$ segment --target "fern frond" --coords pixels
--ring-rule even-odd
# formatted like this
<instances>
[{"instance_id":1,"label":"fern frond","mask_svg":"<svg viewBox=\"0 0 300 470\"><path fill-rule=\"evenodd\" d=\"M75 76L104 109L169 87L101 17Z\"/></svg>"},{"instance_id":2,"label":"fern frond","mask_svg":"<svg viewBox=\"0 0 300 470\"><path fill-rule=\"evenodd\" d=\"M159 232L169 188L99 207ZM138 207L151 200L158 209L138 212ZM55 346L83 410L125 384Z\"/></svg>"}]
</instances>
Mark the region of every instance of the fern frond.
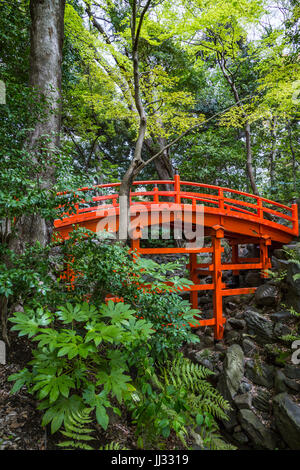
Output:
<instances>
[{"instance_id":1,"label":"fern frond","mask_svg":"<svg viewBox=\"0 0 300 470\"><path fill-rule=\"evenodd\" d=\"M92 419L90 418L91 408L84 408L75 412L70 412L67 416L64 425L64 430L60 431L64 436L69 438L70 440L59 443L58 446L69 450L74 449L93 450L93 447L86 443L95 439L91 434L93 432L93 428L86 427L92 423Z\"/></svg>"},{"instance_id":2,"label":"fern frond","mask_svg":"<svg viewBox=\"0 0 300 470\"><path fill-rule=\"evenodd\" d=\"M206 379L215 373L201 365L197 364L186 358L182 354L178 354L173 361L169 361L164 366L160 366L160 380L156 382L162 390L169 385L173 385L177 389L185 389L188 402L188 407L191 418L194 419L199 414L203 416L210 415L211 423L209 429L206 425L201 428L201 434L198 436L203 443L204 447L213 450L233 450L236 448L225 442L218 433L218 427L215 419L228 419L227 413L231 408L229 403ZM185 427L181 436L177 434L186 447L186 442L185 438L188 433ZM190 430L193 436L194 431Z\"/></svg>"},{"instance_id":3,"label":"fern frond","mask_svg":"<svg viewBox=\"0 0 300 470\"><path fill-rule=\"evenodd\" d=\"M208 432L204 431L200 431L200 435L203 441L205 448L209 450L236 450L236 447L224 441L224 440L221 435L215 430Z\"/></svg>"},{"instance_id":4,"label":"fern frond","mask_svg":"<svg viewBox=\"0 0 300 470\"><path fill-rule=\"evenodd\" d=\"M176 389L185 388L188 392L189 406L191 410L192 414L203 413L208 413L217 418L227 419L226 411L231 409L229 402L205 379L215 373L201 365L197 364L186 358L182 354L178 354L173 361L168 361L165 367L160 367L161 376L165 386L172 384ZM159 381L160 389L163 389L163 384Z\"/></svg>"},{"instance_id":5,"label":"fern frond","mask_svg":"<svg viewBox=\"0 0 300 470\"><path fill-rule=\"evenodd\" d=\"M124 447L121 447L119 443L112 441L112 442L100 447L99 450L111 451L112 450L119 450L123 451L126 450L130 450Z\"/></svg>"}]
</instances>

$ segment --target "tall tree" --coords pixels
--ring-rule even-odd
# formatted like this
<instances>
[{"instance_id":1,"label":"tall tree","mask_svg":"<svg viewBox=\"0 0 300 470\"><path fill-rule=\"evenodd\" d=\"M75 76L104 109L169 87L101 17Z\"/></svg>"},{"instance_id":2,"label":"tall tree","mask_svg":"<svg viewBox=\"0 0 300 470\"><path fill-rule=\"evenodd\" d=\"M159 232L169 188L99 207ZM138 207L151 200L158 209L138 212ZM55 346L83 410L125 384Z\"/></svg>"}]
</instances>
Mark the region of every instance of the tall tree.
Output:
<instances>
[{"instance_id":1,"label":"tall tree","mask_svg":"<svg viewBox=\"0 0 300 470\"><path fill-rule=\"evenodd\" d=\"M61 75L62 53L64 30L64 18L65 0L30 0L31 29L30 50L30 73L29 80L31 87L35 89L38 95L38 99L42 104L41 116L37 120L25 144L26 150L32 154L34 162L39 169L37 177L39 186L43 190L50 191L55 182L55 156L59 146L61 121L60 103L61 99ZM24 216L18 221L18 250L23 251L26 242L30 243L38 241L44 246L50 241L52 232L52 221L47 222L39 213Z\"/></svg>"}]
</instances>

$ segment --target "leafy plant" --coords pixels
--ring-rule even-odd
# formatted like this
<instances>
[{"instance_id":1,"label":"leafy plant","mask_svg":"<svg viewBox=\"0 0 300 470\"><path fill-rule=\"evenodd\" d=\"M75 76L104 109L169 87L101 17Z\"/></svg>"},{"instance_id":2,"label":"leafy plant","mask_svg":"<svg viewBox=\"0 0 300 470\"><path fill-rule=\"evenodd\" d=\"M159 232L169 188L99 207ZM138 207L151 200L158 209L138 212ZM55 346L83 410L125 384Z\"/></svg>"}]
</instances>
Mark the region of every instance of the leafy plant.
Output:
<instances>
[{"instance_id":1,"label":"leafy plant","mask_svg":"<svg viewBox=\"0 0 300 470\"><path fill-rule=\"evenodd\" d=\"M84 408L75 412L69 412L65 420L64 426L64 430L59 431L66 437L70 439L69 440L59 443L58 446L67 450L74 449L92 450L93 448L87 443L95 439L92 435L93 429L85 426L91 426L92 420L90 417L91 408Z\"/></svg>"},{"instance_id":2,"label":"leafy plant","mask_svg":"<svg viewBox=\"0 0 300 470\"><path fill-rule=\"evenodd\" d=\"M281 283L286 277L287 273L287 271L283 269L284 270L275 271L268 269L266 269L262 271L269 276L272 280L273 281L277 283Z\"/></svg>"},{"instance_id":3,"label":"leafy plant","mask_svg":"<svg viewBox=\"0 0 300 470\"><path fill-rule=\"evenodd\" d=\"M107 408L111 408L115 413L120 414L120 410L112 403L113 399L120 403L129 397L134 390L128 364L135 362L135 358L146 360L149 353L148 341L153 332L151 324L143 319L137 319L133 310L127 304L110 302L103 304L98 308L88 303L72 305L70 302L53 313L41 308L35 311L16 312L11 320L14 324L12 329L18 331L20 336L25 335L38 344L33 353L33 360L29 363L30 367L10 376L9 380L15 382L11 393L17 392L23 385L39 399L38 409L46 410L42 422L43 426L51 423L52 434L68 422L69 418L86 406L95 411L97 422L106 430L109 422Z\"/></svg>"},{"instance_id":4,"label":"leafy plant","mask_svg":"<svg viewBox=\"0 0 300 470\"><path fill-rule=\"evenodd\" d=\"M135 403L132 407L134 422L136 424L140 447L151 444L156 446L159 438L167 438L173 430L187 448L187 439L192 431L198 426L205 439L205 445L210 446L215 438L215 446L220 437L216 432L218 428L215 418L227 419L226 411L230 409L230 405L206 379L214 373L200 365L195 364L180 353L174 359L160 364L157 374L153 374L151 383L139 390L133 396Z\"/></svg>"},{"instance_id":5,"label":"leafy plant","mask_svg":"<svg viewBox=\"0 0 300 470\"><path fill-rule=\"evenodd\" d=\"M274 361L274 363L280 366L284 366L287 360L291 354L289 350L283 349L283 348L273 344L265 344L265 349L270 357L270 360Z\"/></svg>"},{"instance_id":6,"label":"leafy plant","mask_svg":"<svg viewBox=\"0 0 300 470\"><path fill-rule=\"evenodd\" d=\"M111 443L104 445L99 448L99 450L107 451L118 450L123 451L128 450L130 450L124 447L123 447L117 442L112 441Z\"/></svg>"},{"instance_id":7,"label":"leafy plant","mask_svg":"<svg viewBox=\"0 0 300 470\"><path fill-rule=\"evenodd\" d=\"M82 299L86 295L94 305L98 305L103 302L107 294L123 298L125 302L135 310L138 316L150 321L156 333L150 338L150 342L157 354L164 353L171 350L177 350L186 341L191 343L199 341L198 337L192 333L189 323L194 323L194 314L200 314L198 310L191 309L189 301L182 299L179 293L183 288L192 284L190 280L174 275L170 278L168 274L178 269L179 264L174 262L159 264L149 259L138 257L133 262L132 255L127 248L117 243L112 243L107 240L100 240L98 236L92 232L84 229L73 230L69 238L62 247L65 257L74 259L71 266L73 275L72 286L75 290L70 292Z\"/></svg>"}]
</instances>

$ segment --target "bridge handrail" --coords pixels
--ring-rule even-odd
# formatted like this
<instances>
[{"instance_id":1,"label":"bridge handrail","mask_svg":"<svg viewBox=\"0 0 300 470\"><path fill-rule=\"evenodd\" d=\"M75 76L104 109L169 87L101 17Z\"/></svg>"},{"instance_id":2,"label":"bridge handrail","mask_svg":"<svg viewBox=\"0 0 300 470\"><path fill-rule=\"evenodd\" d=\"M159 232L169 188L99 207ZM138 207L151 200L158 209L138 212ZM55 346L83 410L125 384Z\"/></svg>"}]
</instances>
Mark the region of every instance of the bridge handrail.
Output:
<instances>
[{"instance_id":1,"label":"bridge handrail","mask_svg":"<svg viewBox=\"0 0 300 470\"><path fill-rule=\"evenodd\" d=\"M180 180L180 176L176 174L173 180L142 180L133 182L133 186L154 186L153 191L131 191L130 198L132 203L132 198L136 197L153 196L153 203L164 202L159 200L159 196L168 196L174 198L176 203L181 203L181 199L190 199L194 204L198 201L216 205L214 209L218 209L225 215L234 215L238 212L243 213L251 217L257 218L263 223L268 221L264 217L264 213L272 215L280 219L280 221L273 222L281 227L292 231L297 237L298 233L298 217L297 204L293 204L289 206L283 204L260 196L229 188L213 185ZM58 193L58 195L76 194L82 192L113 188L119 188L120 182L109 183L80 188L75 191L66 191ZM112 205L116 207L117 203L118 193L91 197L93 202L112 200ZM217 191L217 194L210 194L193 192L189 192L182 190L182 186L187 186L197 188L203 188ZM79 199L76 209L77 214L90 211L94 211L99 208L104 208L104 206L92 206L80 209L79 204L86 203L85 199ZM255 203L244 201L240 199L228 198L223 194L226 192L255 200ZM171 185L175 188L170 191L162 190L158 190L158 185ZM267 207L262 204L268 204L284 210L289 211L291 215ZM287 222L292 222L292 229L283 224ZM255 211L251 213L251 209Z\"/></svg>"}]
</instances>

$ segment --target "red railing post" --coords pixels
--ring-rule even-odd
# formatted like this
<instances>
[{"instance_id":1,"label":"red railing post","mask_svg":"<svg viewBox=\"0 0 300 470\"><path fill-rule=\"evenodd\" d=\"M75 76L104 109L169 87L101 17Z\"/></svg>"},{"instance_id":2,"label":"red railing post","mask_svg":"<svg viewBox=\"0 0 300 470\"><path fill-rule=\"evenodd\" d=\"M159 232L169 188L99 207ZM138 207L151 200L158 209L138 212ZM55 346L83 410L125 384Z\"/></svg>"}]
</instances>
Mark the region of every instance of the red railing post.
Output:
<instances>
[{"instance_id":1,"label":"red railing post","mask_svg":"<svg viewBox=\"0 0 300 470\"><path fill-rule=\"evenodd\" d=\"M157 184L155 184L154 186L154 190L153 188L154 193L153 200L155 204L158 204L159 203L159 199L158 190Z\"/></svg>"},{"instance_id":2,"label":"red railing post","mask_svg":"<svg viewBox=\"0 0 300 470\"><path fill-rule=\"evenodd\" d=\"M219 207L223 212L224 208L224 194L223 189L219 189L218 191L219 201Z\"/></svg>"},{"instance_id":3,"label":"red railing post","mask_svg":"<svg viewBox=\"0 0 300 470\"><path fill-rule=\"evenodd\" d=\"M298 214L298 205L295 203L292 204L292 209L293 227L293 231L295 234L295 236L297 236L299 235L299 231Z\"/></svg>"},{"instance_id":4,"label":"red railing post","mask_svg":"<svg viewBox=\"0 0 300 470\"><path fill-rule=\"evenodd\" d=\"M258 217L261 221L263 218L263 208L262 201L260 197L258 197L257 202L258 207L257 212Z\"/></svg>"},{"instance_id":5,"label":"red railing post","mask_svg":"<svg viewBox=\"0 0 300 470\"><path fill-rule=\"evenodd\" d=\"M177 170L175 171L174 180L174 184L175 198L175 202L176 204L180 204L181 203L180 190L180 175L179 175Z\"/></svg>"},{"instance_id":6,"label":"red railing post","mask_svg":"<svg viewBox=\"0 0 300 470\"><path fill-rule=\"evenodd\" d=\"M213 282L214 286L213 297L213 305L215 325L214 326L214 336L216 340L222 339L224 330L224 325L223 327L224 319L223 315L222 294L222 276L221 253L222 253L221 240L224 236L224 229L220 226L213 226L214 232L212 236L213 258Z\"/></svg>"}]
</instances>

